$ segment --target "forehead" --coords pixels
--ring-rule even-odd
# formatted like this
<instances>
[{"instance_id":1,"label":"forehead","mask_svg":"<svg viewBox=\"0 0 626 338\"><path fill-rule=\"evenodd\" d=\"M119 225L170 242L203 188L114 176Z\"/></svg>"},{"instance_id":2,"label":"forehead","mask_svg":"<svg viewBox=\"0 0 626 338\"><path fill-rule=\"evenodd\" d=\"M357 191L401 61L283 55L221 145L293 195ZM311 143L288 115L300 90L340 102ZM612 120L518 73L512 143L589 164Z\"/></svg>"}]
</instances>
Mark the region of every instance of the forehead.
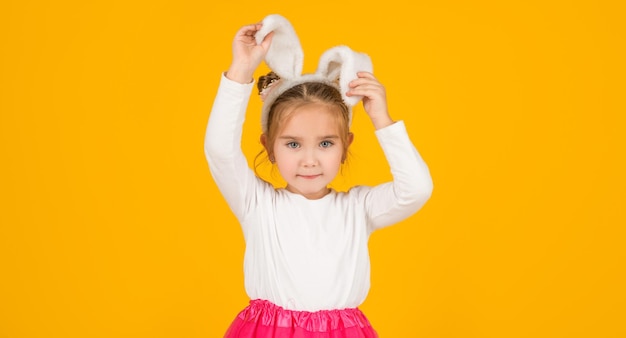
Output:
<instances>
[{"instance_id":1,"label":"forehead","mask_svg":"<svg viewBox=\"0 0 626 338\"><path fill-rule=\"evenodd\" d=\"M338 135L340 130L339 121L340 117L337 111L327 104L317 103L311 103L294 108L285 120L280 128L279 135L301 136L310 135Z\"/></svg>"}]
</instances>

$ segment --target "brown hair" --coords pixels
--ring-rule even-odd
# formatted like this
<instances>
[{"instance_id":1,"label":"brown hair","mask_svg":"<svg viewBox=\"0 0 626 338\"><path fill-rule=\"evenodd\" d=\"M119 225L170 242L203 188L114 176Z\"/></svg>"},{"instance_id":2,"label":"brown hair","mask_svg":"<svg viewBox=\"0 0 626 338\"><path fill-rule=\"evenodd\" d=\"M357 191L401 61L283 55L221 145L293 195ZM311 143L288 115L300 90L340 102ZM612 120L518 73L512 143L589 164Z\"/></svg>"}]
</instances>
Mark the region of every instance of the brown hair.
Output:
<instances>
[{"instance_id":1,"label":"brown hair","mask_svg":"<svg viewBox=\"0 0 626 338\"><path fill-rule=\"evenodd\" d=\"M343 158L347 158L347 152L349 144L349 128L350 110L343 100L341 93L337 88L329 84L318 82L305 82L288 89L276 98L269 109L265 137L266 137L267 156L271 157L275 140L284 122L286 122L293 111L299 107L314 103L326 105L330 111L336 113L336 118L339 129L339 136L342 142L343 150ZM260 77L258 87L261 92L263 84L268 83L268 79L275 81L275 74L269 73L268 75ZM264 148L255 158L255 172L259 165L257 161L266 151Z\"/></svg>"},{"instance_id":2,"label":"brown hair","mask_svg":"<svg viewBox=\"0 0 626 338\"><path fill-rule=\"evenodd\" d=\"M272 71L267 74L259 77L257 84L258 93L261 94L261 91L262 92L276 81L280 79L280 78L277 74Z\"/></svg>"}]
</instances>

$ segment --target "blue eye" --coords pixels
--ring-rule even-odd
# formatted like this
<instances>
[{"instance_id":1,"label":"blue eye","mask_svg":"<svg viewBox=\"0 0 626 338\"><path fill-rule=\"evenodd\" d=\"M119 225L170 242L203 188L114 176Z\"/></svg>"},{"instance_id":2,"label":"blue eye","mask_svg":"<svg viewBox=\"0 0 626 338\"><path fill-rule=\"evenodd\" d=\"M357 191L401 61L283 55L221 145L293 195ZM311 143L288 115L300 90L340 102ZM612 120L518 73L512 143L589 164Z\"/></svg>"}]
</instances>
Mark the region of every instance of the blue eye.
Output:
<instances>
[{"instance_id":1,"label":"blue eye","mask_svg":"<svg viewBox=\"0 0 626 338\"><path fill-rule=\"evenodd\" d=\"M289 142L285 145L287 145L287 147L292 148L299 148L300 146L297 142L291 141L293 142Z\"/></svg>"},{"instance_id":2,"label":"blue eye","mask_svg":"<svg viewBox=\"0 0 626 338\"><path fill-rule=\"evenodd\" d=\"M332 146L333 144L333 142L329 141L322 141L320 144L321 147L323 148L327 148Z\"/></svg>"}]
</instances>

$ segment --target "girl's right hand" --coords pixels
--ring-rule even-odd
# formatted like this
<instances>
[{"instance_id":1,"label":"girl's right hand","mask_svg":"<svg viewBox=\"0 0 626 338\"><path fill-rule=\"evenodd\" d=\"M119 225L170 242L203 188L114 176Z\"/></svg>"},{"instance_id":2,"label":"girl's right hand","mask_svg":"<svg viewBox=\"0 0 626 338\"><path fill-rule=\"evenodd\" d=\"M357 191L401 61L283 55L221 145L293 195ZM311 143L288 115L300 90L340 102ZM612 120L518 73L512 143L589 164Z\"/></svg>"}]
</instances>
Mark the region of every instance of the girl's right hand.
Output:
<instances>
[{"instance_id":1,"label":"girl's right hand","mask_svg":"<svg viewBox=\"0 0 626 338\"><path fill-rule=\"evenodd\" d=\"M247 25L239 29L233 41L232 50L233 48L233 59L230 67L226 74L229 79L241 83L249 83L253 80L253 76L256 69L265 57L271 43L273 32L267 35L261 44L257 45L255 38L255 34L261 29L262 24Z\"/></svg>"}]
</instances>

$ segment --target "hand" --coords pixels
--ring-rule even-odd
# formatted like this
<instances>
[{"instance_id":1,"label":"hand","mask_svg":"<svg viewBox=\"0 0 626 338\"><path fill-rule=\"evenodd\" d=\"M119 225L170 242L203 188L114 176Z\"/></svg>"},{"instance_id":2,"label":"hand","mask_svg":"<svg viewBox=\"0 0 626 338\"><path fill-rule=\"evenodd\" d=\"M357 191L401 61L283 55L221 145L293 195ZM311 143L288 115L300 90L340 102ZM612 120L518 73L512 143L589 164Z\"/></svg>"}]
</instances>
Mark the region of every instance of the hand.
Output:
<instances>
[{"instance_id":1,"label":"hand","mask_svg":"<svg viewBox=\"0 0 626 338\"><path fill-rule=\"evenodd\" d=\"M232 46L233 54L233 60L229 69L226 75L229 79L242 83L250 83L253 79L254 72L266 55L272 40L273 32L267 35L261 44L257 45L255 38L256 32L261 29L262 24L247 25L239 29L235 36Z\"/></svg>"},{"instance_id":2,"label":"hand","mask_svg":"<svg viewBox=\"0 0 626 338\"><path fill-rule=\"evenodd\" d=\"M394 123L388 112L387 105L386 92L384 86L376 79L372 73L366 72L357 72L357 78L349 83L350 90L345 94L348 96L352 96L356 95L363 96L363 105L366 112L370 118L376 129L384 128Z\"/></svg>"}]
</instances>

